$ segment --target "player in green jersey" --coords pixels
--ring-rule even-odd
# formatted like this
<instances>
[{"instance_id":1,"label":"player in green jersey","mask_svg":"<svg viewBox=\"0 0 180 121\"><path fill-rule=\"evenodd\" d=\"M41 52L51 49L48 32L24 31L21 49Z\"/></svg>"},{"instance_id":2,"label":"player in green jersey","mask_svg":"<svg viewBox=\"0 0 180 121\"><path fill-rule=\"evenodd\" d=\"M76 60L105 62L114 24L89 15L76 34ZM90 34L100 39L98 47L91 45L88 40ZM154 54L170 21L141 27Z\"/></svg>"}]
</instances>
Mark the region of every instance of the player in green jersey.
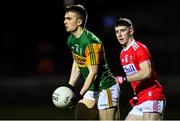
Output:
<instances>
[{"instance_id":1,"label":"player in green jersey","mask_svg":"<svg viewBox=\"0 0 180 121\"><path fill-rule=\"evenodd\" d=\"M91 120L95 118L98 113L99 115L99 120L119 120L119 112L118 108L120 92L120 88L116 82L114 77L110 70L106 61L105 54L104 46L100 39L93 34L92 32L88 31L85 27L87 19L87 12L83 5L72 5L66 7L66 10L64 18L64 23L67 32L71 33L68 38L67 43L72 52L73 57L73 61L71 73L68 85L74 91L74 87L80 75L83 75L84 83L80 91L81 92L76 93L74 98L72 100L74 104L78 104L76 106L75 119L82 119Z\"/></svg>"}]
</instances>

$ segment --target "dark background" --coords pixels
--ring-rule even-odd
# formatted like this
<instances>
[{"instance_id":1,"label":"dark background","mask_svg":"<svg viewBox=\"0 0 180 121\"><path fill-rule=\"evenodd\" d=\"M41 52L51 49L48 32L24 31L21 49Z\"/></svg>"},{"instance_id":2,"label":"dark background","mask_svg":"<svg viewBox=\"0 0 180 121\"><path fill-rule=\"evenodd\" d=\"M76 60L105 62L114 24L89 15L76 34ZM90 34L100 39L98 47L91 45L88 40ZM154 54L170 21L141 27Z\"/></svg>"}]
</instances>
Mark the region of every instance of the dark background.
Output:
<instances>
[{"instance_id":1,"label":"dark background","mask_svg":"<svg viewBox=\"0 0 180 121\"><path fill-rule=\"evenodd\" d=\"M105 46L107 60L111 69L114 74L121 74L122 72L119 63L119 53L122 49L116 39L113 26L115 20L119 17L126 17L131 19L134 24L135 33L134 35L135 39L140 41L147 45L152 55L160 81L164 85L167 98L167 105L165 113L165 119L180 119L178 104L180 97L180 86L179 68L180 54L179 41L180 15L178 12L180 8L178 3L176 1L166 2L147 2L137 1L127 2L123 1L89 0L58 0L53 0L45 1L41 0L19 1L1 1L0 4L1 15L0 24L1 34L0 38L1 42L0 49L0 96L0 119L72 119L72 117L66 114L73 114L73 109L68 112L56 108L52 103L51 97L54 90L62 84L67 82L70 74L72 59L71 54L67 46L66 41L68 34L65 30L63 23L64 17L64 7L68 4L76 4L76 3L84 5L87 9L89 16L87 23L87 28L98 36L103 42ZM122 117L123 120L130 109L130 107L127 100L131 97L131 90L128 84L123 84L121 88L122 90L121 101L120 105Z\"/></svg>"}]
</instances>

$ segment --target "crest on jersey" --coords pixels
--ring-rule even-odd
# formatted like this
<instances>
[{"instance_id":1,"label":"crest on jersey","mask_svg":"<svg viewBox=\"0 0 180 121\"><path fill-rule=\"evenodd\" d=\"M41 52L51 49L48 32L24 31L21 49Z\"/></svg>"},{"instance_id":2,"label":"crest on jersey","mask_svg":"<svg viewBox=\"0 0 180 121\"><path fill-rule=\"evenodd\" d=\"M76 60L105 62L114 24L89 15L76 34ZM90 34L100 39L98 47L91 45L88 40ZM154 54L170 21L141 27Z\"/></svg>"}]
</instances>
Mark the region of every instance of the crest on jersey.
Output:
<instances>
[{"instance_id":1,"label":"crest on jersey","mask_svg":"<svg viewBox=\"0 0 180 121\"><path fill-rule=\"evenodd\" d=\"M129 58L130 61L132 61L132 57L133 59L132 54Z\"/></svg>"}]
</instances>

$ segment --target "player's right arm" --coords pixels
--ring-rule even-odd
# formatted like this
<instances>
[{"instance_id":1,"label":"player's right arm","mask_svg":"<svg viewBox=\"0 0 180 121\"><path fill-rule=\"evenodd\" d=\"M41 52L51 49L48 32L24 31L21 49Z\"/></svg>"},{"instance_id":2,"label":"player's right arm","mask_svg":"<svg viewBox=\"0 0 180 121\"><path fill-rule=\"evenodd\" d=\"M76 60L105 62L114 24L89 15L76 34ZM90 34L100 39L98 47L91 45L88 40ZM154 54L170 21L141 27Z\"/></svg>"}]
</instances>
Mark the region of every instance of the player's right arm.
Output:
<instances>
[{"instance_id":1,"label":"player's right arm","mask_svg":"<svg viewBox=\"0 0 180 121\"><path fill-rule=\"evenodd\" d=\"M136 81L142 81L147 78L151 77L152 71L151 63L148 59L147 61L145 61L139 64L140 68L141 69L137 72L131 75L127 76L126 77L129 82Z\"/></svg>"},{"instance_id":2,"label":"player's right arm","mask_svg":"<svg viewBox=\"0 0 180 121\"><path fill-rule=\"evenodd\" d=\"M75 60L74 59L72 66L70 78L69 80L69 84L73 86L75 85L80 75L80 70Z\"/></svg>"},{"instance_id":3,"label":"player's right arm","mask_svg":"<svg viewBox=\"0 0 180 121\"><path fill-rule=\"evenodd\" d=\"M74 87L80 75L80 70L78 66L76 61L74 59L72 66L71 73L69 81L68 86L72 91L74 91ZM75 105L77 103L79 103L77 102L83 98L83 96L79 93L73 93L76 95L70 100L72 101L72 105Z\"/></svg>"}]
</instances>

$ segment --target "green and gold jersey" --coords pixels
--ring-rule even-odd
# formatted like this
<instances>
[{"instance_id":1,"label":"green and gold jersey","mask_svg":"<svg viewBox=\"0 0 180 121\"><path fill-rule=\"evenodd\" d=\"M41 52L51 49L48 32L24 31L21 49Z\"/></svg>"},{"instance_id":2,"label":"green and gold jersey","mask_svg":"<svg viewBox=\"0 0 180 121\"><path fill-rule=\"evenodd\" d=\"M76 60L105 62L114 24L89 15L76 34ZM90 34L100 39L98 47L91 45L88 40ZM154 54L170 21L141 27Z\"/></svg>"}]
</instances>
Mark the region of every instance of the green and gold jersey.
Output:
<instances>
[{"instance_id":1,"label":"green and gold jersey","mask_svg":"<svg viewBox=\"0 0 180 121\"><path fill-rule=\"evenodd\" d=\"M69 36L68 41L67 43L72 52L73 58L77 63L81 73L83 76L84 80L86 79L89 73L89 71L87 67L89 65L99 65L98 74L97 78L94 80L89 89L90 90L99 90L106 89L110 87L116 83L112 73L111 72L106 61L104 47L100 39L96 37L93 33L85 29L82 34L79 38L75 38L72 34Z\"/></svg>"}]
</instances>

